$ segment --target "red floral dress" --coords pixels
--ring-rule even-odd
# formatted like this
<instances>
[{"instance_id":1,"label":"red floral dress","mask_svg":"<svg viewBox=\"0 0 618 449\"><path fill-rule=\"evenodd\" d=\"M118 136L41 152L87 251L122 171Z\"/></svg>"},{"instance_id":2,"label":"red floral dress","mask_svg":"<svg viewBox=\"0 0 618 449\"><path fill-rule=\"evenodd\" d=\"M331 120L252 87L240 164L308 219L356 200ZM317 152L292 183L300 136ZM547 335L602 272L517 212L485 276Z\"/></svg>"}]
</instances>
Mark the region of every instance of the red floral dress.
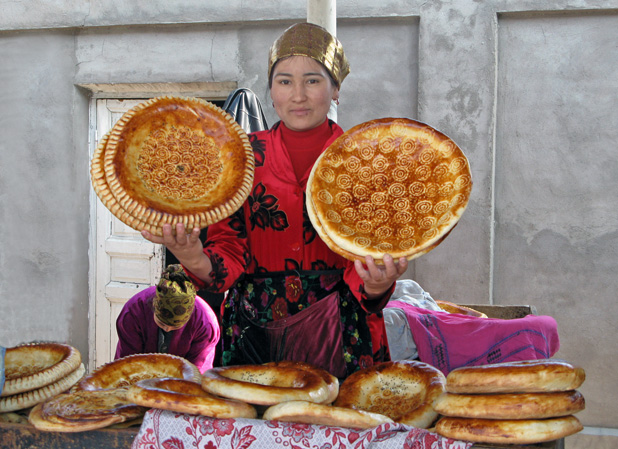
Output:
<instances>
[{"instance_id":1,"label":"red floral dress","mask_svg":"<svg viewBox=\"0 0 618 449\"><path fill-rule=\"evenodd\" d=\"M318 236L307 215L305 204L305 191L310 168L299 181L295 174L290 157L281 137L283 124L279 121L271 129L249 134L255 157L255 173L253 189L244 205L229 218L208 228L203 251L210 257L213 267L213 282L209 286L192 276L199 287L228 294L222 306L222 320L223 364L253 363L242 355L235 344L242 331L238 316L242 307L257 323L265 323L294 315L330 293L333 288L338 291L340 298L339 308L348 374L358 369L389 359L385 328L381 311L390 297L391 290L380 300L368 301L364 292L363 284L352 263L330 250ZM323 144L323 150L344 131L336 124L330 121L331 137ZM327 282L334 276L335 282Z\"/></svg>"}]
</instances>

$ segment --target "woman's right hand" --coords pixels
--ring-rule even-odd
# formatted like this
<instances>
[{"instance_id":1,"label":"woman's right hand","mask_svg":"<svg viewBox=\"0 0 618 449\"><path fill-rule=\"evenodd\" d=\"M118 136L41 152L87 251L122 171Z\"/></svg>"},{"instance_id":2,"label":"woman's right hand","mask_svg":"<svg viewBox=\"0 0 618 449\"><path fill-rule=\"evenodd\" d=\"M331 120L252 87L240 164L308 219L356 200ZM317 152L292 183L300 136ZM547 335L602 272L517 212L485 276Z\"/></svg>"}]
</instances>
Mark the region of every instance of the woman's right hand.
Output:
<instances>
[{"instance_id":1,"label":"woman's right hand","mask_svg":"<svg viewBox=\"0 0 618 449\"><path fill-rule=\"evenodd\" d=\"M200 230L197 226L188 234L183 223L178 223L174 234L171 224L165 223L162 228L162 232L163 236L156 236L146 230L141 230L141 235L146 239L154 243L164 245L177 258L180 263L194 275L208 284L211 280L210 275L212 271L212 265L209 258L203 251L203 246L200 237Z\"/></svg>"}]
</instances>

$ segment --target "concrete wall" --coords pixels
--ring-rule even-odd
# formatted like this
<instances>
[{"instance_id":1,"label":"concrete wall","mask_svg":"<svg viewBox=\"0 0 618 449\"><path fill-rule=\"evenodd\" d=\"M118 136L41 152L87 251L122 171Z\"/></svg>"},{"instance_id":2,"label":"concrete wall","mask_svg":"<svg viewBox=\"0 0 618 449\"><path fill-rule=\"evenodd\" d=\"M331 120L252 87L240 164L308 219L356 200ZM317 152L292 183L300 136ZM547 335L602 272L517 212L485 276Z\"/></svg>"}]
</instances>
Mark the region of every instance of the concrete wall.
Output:
<instances>
[{"instance_id":1,"label":"concrete wall","mask_svg":"<svg viewBox=\"0 0 618 449\"><path fill-rule=\"evenodd\" d=\"M560 357L584 366L589 377L581 390L587 399L587 410L578 415L589 428L618 428L618 353L615 330L618 251L616 199L618 120L616 104L618 57L618 0L402 1L339 0L337 7L338 31L353 69L342 88L338 122L346 129L365 120L388 116L407 116L429 123L454 139L470 158L474 183L472 199L460 223L444 243L416 261L410 273L433 297L462 303L529 304L557 319L561 341ZM88 355L88 241L90 185L88 175L88 92L74 86L87 83L142 83L234 81L260 95L270 124L275 120L266 89L266 55L269 44L286 26L305 17L305 2L167 1L155 0L146 3L58 1L0 2L0 235L0 345L9 346L28 340L57 340L70 342Z\"/></svg>"}]
</instances>

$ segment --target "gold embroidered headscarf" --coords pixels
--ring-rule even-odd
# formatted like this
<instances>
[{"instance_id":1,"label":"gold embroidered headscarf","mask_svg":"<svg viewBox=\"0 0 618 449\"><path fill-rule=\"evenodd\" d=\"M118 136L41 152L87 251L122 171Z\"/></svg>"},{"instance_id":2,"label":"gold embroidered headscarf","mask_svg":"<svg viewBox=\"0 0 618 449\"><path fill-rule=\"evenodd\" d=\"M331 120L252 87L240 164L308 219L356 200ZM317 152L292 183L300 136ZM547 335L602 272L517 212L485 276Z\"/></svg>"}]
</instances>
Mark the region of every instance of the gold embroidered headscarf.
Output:
<instances>
[{"instance_id":1,"label":"gold embroidered headscarf","mask_svg":"<svg viewBox=\"0 0 618 449\"><path fill-rule=\"evenodd\" d=\"M190 318L195 306L196 289L190 279L186 274L180 264L170 265L163 271L162 276L156 288L156 294L153 300L154 312L158 321L165 325L175 327L183 326Z\"/></svg>"},{"instance_id":2,"label":"gold embroidered headscarf","mask_svg":"<svg viewBox=\"0 0 618 449\"><path fill-rule=\"evenodd\" d=\"M340 41L325 29L317 25L309 23L297 23L286 30L273 44L269 52L268 75L269 84L270 83L273 66L281 59L291 56L308 56L321 63L326 69L339 88L342 82L350 71L349 64Z\"/></svg>"}]
</instances>

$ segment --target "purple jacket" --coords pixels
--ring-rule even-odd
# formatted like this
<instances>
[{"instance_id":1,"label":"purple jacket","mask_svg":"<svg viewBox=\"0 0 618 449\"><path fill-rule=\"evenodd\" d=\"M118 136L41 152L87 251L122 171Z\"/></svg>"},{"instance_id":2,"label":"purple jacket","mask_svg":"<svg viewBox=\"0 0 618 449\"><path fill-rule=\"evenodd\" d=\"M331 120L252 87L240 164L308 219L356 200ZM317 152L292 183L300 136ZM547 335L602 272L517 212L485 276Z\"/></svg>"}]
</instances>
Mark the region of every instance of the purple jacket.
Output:
<instances>
[{"instance_id":1,"label":"purple jacket","mask_svg":"<svg viewBox=\"0 0 618 449\"><path fill-rule=\"evenodd\" d=\"M215 349L220 337L220 330L216 315L207 303L200 297L196 295L195 309L188 322L181 328L172 332L168 353L183 357L197 366L201 373L212 367L215 354ZM119 340L116 351L115 359L138 353L157 353L158 327L154 320L153 299L156 293L156 287L152 286L141 291L126 302L117 319L116 326Z\"/></svg>"}]
</instances>

